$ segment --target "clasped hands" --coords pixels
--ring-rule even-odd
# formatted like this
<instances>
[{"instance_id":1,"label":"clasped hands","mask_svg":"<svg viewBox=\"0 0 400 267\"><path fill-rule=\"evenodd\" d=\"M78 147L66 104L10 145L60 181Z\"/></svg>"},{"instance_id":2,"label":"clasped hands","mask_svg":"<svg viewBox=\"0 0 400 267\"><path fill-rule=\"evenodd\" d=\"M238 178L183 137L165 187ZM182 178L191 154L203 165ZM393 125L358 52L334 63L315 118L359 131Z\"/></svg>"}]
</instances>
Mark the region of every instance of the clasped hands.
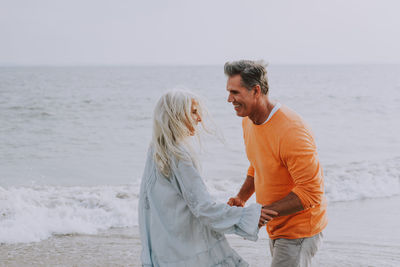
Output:
<instances>
[{"instance_id":1,"label":"clasped hands","mask_svg":"<svg viewBox=\"0 0 400 267\"><path fill-rule=\"evenodd\" d=\"M278 216L278 212L271 210L266 208L266 206L263 206L261 210L261 213L258 226L259 228L266 224L269 221ZM245 201L241 199L237 196L230 198L227 203L228 205L233 206L244 207L245 203Z\"/></svg>"}]
</instances>

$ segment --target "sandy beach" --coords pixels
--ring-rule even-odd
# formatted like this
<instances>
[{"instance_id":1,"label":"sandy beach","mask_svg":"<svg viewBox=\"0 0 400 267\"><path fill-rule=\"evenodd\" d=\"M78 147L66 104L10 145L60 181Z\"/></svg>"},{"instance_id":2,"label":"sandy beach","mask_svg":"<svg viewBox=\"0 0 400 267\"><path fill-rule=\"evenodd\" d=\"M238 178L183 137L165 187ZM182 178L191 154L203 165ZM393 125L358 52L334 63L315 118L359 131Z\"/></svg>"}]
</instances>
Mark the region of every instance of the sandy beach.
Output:
<instances>
[{"instance_id":1,"label":"sandy beach","mask_svg":"<svg viewBox=\"0 0 400 267\"><path fill-rule=\"evenodd\" d=\"M372 199L348 202L338 202L329 204L329 226L324 232L324 243L314 260L313 266L400 266L400 231L398 227L400 220L400 212L399 208L400 196L388 198ZM138 227L128 229L116 228L94 235L60 235L40 242L23 244L1 244L0 249L0 266L140 266L140 252L141 248ZM250 266L269 266L270 258L266 230L260 230L260 239L256 242L246 241L239 237L230 235L228 237L230 243L245 260L249 262Z\"/></svg>"}]
</instances>

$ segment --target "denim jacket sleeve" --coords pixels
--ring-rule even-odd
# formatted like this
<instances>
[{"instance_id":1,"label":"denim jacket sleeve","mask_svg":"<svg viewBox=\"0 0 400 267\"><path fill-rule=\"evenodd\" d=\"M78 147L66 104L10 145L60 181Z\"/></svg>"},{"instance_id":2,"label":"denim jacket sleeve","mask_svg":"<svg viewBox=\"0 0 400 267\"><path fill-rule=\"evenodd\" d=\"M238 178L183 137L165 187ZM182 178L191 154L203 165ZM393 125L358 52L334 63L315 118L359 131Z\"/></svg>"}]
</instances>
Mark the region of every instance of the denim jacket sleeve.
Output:
<instances>
[{"instance_id":1,"label":"denim jacket sleeve","mask_svg":"<svg viewBox=\"0 0 400 267\"><path fill-rule=\"evenodd\" d=\"M231 233L236 234L250 240L255 241L258 239L258 226L261 210L261 205L256 203L252 204L247 207L232 207L224 203L216 203L209 193L200 175L194 166L192 161L188 160L179 160L174 173L179 187L183 197L194 216L200 220L203 224L220 233Z\"/></svg>"}]
</instances>

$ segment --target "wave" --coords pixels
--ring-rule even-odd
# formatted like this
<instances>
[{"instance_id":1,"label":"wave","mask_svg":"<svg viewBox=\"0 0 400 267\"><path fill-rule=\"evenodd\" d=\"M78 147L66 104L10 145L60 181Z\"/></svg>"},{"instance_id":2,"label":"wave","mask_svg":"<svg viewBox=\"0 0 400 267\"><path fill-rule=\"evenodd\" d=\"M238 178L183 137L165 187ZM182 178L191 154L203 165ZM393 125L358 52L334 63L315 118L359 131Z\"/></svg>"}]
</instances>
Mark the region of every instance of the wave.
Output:
<instances>
[{"instance_id":1,"label":"wave","mask_svg":"<svg viewBox=\"0 0 400 267\"><path fill-rule=\"evenodd\" d=\"M0 188L0 243L38 242L54 235L77 234L97 234L99 231L117 227L132 227L137 225L137 214L139 187L139 183L126 185L85 187L81 186L68 187L64 186L40 186ZM367 198L388 197L400 194L400 158L395 158L384 162L356 162L343 165L329 165L325 167L325 183L326 195L329 202L358 200ZM207 181L211 193L220 201L226 201L229 195L235 193L236 188L228 181Z\"/></svg>"},{"instance_id":2,"label":"wave","mask_svg":"<svg viewBox=\"0 0 400 267\"><path fill-rule=\"evenodd\" d=\"M328 200L332 202L358 200L370 198L388 197L398 195L400 195L400 157L396 157L385 161L370 161L356 162L340 165L328 165L325 169L325 190Z\"/></svg>"},{"instance_id":3,"label":"wave","mask_svg":"<svg viewBox=\"0 0 400 267\"><path fill-rule=\"evenodd\" d=\"M132 226L137 223L137 218L136 214L137 206L138 191L134 189L135 185L117 186L77 187L45 186L0 188L0 243L4 243L35 242L46 239L53 235L62 234L96 234L98 231L108 229L112 227L127 227Z\"/></svg>"}]
</instances>

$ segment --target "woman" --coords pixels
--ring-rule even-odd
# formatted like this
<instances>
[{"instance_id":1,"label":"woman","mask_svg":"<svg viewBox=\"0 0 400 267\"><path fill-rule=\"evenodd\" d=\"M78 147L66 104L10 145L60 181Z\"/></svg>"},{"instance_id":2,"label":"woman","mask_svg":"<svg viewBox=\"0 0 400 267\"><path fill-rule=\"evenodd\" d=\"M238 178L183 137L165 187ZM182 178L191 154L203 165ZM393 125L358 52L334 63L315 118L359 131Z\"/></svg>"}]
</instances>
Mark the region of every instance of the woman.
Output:
<instances>
[{"instance_id":1,"label":"woman","mask_svg":"<svg viewBox=\"0 0 400 267\"><path fill-rule=\"evenodd\" d=\"M153 135L141 184L139 204L139 222L142 247L142 253L141 258L143 266L179 267L188 266L194 267L223 266L247 266L249 265L230 247L223 233L233 233L250 240L256 241L259 228L274 216L276 212L264 209L258 204L252 204L248 207L232 207L224 203L217 203L213 201L198 171L198 163L188 143L190 136L197 135L196 125L202 123L202 113L204 109L199 100L193 93L181 91L172 91L163 95L158 102L154 112Z\"/></svg>"}]
</instances>

